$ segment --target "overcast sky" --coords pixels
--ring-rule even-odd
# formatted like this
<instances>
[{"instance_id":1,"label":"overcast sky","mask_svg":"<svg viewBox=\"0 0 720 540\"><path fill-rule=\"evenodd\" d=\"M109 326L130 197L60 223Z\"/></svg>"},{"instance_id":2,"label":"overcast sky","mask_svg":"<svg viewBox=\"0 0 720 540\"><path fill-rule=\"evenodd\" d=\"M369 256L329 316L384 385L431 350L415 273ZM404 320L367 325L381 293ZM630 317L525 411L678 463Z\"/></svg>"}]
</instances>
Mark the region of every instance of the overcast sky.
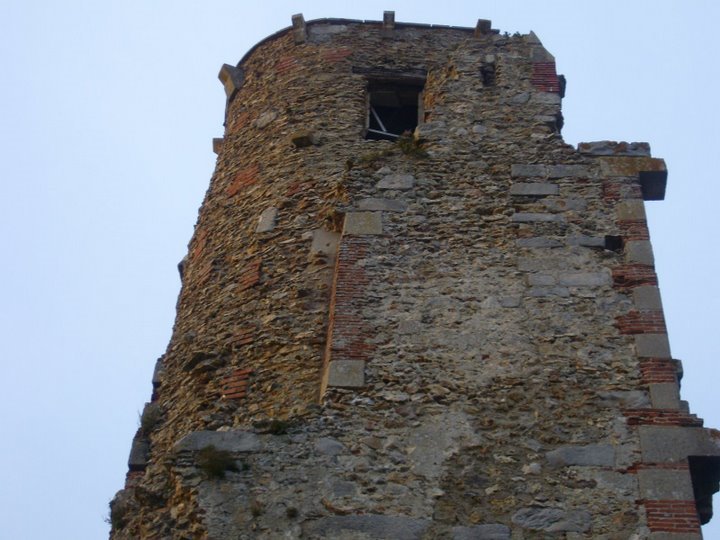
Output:
<instances>
[{"instance_id":1,"label":"overcast sky","mask_svg":"<svg viewBox=\"0 0 720 540\"><path fill-rule=\"evenodd\" d=\"M90 540L107 536L107 503L123 484L129 447L143 403L150 398L152 368L169 340L180 283L175 265L184 256L215 161L210 140L223 134L224 91L216 76L222 63L234 64L258 40L290 24L291 14L303 11L306 20L325 17L381 19L383 10L396 10L396 21L473 26L478 18L492 19L494 28L512 33L534 31L557 59L558 71L567 77L564 138L569 143L606 139L650 142L654 156L665 158L670 172L666 201L648 203L649 220L673 354L684 362L683 397L708 426L720 427L717 369L719 293L716 213L720 192L715 172L718 153L718 48L716 40L720 3L711 1L495 1L324 1L298 2L265 0L257 9L242 1L133 0L0 0L0 220L5 246L0 267L2 370L0 381L0 415L3 437L0 447L0 537L15 540ZM706 539L720 538L720 517L705 530Z\"/></svg>"}]
</instances>

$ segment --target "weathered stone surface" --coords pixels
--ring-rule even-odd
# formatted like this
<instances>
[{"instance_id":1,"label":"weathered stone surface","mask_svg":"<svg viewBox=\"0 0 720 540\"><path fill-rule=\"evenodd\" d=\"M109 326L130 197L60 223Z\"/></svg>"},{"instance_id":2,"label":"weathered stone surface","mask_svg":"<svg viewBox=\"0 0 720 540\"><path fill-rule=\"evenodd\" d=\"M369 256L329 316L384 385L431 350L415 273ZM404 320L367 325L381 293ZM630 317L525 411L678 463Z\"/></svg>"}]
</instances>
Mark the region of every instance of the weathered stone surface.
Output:
<instances>
[{"instance_id":1,"label":"weathered stone surface","mask_svg":"<svg viewBox=\"0 0 720 540\"><path fill-rule=\"evenodd\" d=\"M133 440L128 461L128 466L131 471L137 471L144 470L147 464L150 448L149 440L141 438L137 438Z\"/></svg>"},{"instance_id":2,"label":"weathered stone surface","mask_svg":"<svg viewBox=\"0 0 720 540\"><path fill-rule=\"evenodd\" d=\"M681 500L685 501L694 499L693 489L689 471L685 470L649 469L640 469L637 474L638 476L641 497L644 499L659 500Z\"/></svg>"},{"instance_id":3,"label":"weathered stone surface","mask_svg":"<svg viewBox=\"0 0 720 540\"><path fill-rule=\"evenodd\" d=\"M583 234L568 236L567 242L569 246L580 246L596 248L601 248L605 247L605 236L587 236Z\"/></svg>"},{"instance_id":4,"label":"weathered stone surface","mask_svg":"<svg viewBox=\"0 0 720 540\"><path fill-rule=\"evenodd\" d=\"M452 536L452 540L510 540L511 536L510 528L504 525L496 524L487 524L468 527L453 527L451 532Z\"/></svg>"},{"instance_id":5,"label":"weathered stone surface","mask_svg":"<svg viewBox=\"0 0 720 540\"><path fill-rule=\"evenodd\" d=\"M542 196L555 195L559 192L557 184L547 183L524 183L520 182L512 185L510 189L510 194L518 196Z\"/></svg>"},{"instance_id":6,"label":"weathered stone surface","mask_svg":"<svg viewBox=\"0 0 720 540\"><path fill-rule=\"evenodd\" d=\"M298 148L304 148L312 146L318 144L318 140L316 135L312 132L305 130L300 130L291 134L290 140L293 145Z\"/></svg>"},{"instance_id":7,"label":"weathered stone surface","mask_svg":"<svg viewBox=\"0 0 720 540\"><path fill-rule=\"evenodd\" d=\"M274 207L268 207L261 213L258 219L258 224L256 230L257 233L261 233L268 232L272 231L275 227L276 220L278 212L278 209Z\"/></svg>"},{"instance_id":8,"label":"weathered stone surface","mask_svg":"<svg viewBox=\"0 0 720 540\"><path fill-rule=\"evenodd\" d=\"M525 248L548 248L559 247L563 244L558 240L550 238L544 237L532 237L530 238L521 238L516 240L516 244L520 247Z\"/></svg>"},{"instance_id":9,"label":"weathered stone surface","mask_svg":"<svg viewBox=\"0 0 720 540\"><path fill-rule=\"evenodd\" d=\"M625 142L605 141L596 141L592 142L582 142L578 144L578 150L581 154L597 156L637 156L650 157L650 147L648 143L644 142L633 142L629 143Z\"/></svg>"},{"instance_id":10,"label":"weathered stone surface","mask_svg":"<svg viewBox=\"0 0 720 540\"><path fill-rule=\"evenodd\" d=\"M656 408L671 409L676 409L680 408L679 390L677 383L654 383L649 385L649 389L651 398L652 406Z\"/></svg>"},{"instance_id":11,"label":"weathered stone surface","mask_svg":"<svg viewBox=\"0 0 720 540\"><path fill-rule=\"evenodd\" d=\"M312 241L310 249L310 255L322 254L334 258L337 252L337 251L341 236L339 233L329 231L322 229L317 229L312 232Z\"/></svg>"},{"instance_id":12,"label":"weathered stone surface","mask_svg":"<svg viewBox=\"0 0 720 540\"><path fill-rule=\"evenodd\" d=\"M232 452L252 452L260 450L262 447L261 442L258 436L251 432L239 430L232 430L228 431L197 431L189 433L174 445L175 452L186 451L197 451L202 449L211 445L220 450L224 450Z\"/></svg>"},{"instance_id":13,"label":"weathered stone surface","mask_svg":"<svg viewBox=\"0 0 720 540\"><path fill-rule=\"evenodd\" d=\"M646 217L644 201L640 199L635 199L633 200L619 201L616 206L616 218L618 221L627 220L645 220Z\"/></svg>"},{"instance_id":14,"label":"weathered stone surface","mask_svg":"<svg viewBox=\"0 0 720 540\"><path fill-rule=\"evenodd\" d=\"M574 287L599 287L611 285L612 279L609 272L573 272L569 273L560 273L558 279L558 283L563 286Z\"/></svg>"},{"instance_id":15,"label":"weathered stone surface","mask_svg":"<svg viewBox=\"0 0 720 540\"><path fill-rule=\"evenodd\" d=\"M420 540L431 522L427 520L410 518L403 516L369 515L351 515L349 516L333 516L321 518L314 521L306 522L303 527L305 534L313 538L335 538L339 540L346 538L365 538L375 540ZM362 536L351 536L353 532Z\"/></svg>"},{"instance_id":16,"label":"weathered stone surface","mask_svg":"<svg viewBox=\"0 0 720 540\"><path fill-rule=\"evenodd\" d=\"M277 117L277 112L272 110L264 112L259 116L255 122L255 126L260 129L263 129L272 123Z\"/></svg>"},{"instance_id":17,"label":"weathered stone surface","mask_svg":"<svg viewBox=\"0 0 720 540\"><path fill-rule=\"evenodd\" d=\"M333 456L344 453L347 451L346 447L341 443L335 439L328 437L321 437L316 441L315 446L316 451L321 454Z\"/></svg>"},{"instance_id":18,"label":"weathered stone surface","mask_svg":"<svg viewBox=\"0 0 720 540\"><path fill-rule=\"evenodd\" d=\"M684 461L689 455L700 456L720 456L720 438L713 438L705 428L666 426L639 426L640 439L643 461L647 463L667 463Z\"/></svg>"},{"instance_id":19,"label":"weathered stone surface","mask_svg":"<svg viewBox=\"0 0 720 540\"><path fill-rule=\"evenodd\" d=\"M612 445L606 444L595 444L597 445L577 446L571 446L561 447L546 454L546 458L551 465L556 466L602 466L606 467L613 466L615 462L615 450Z\"/></svg>"},{"instance_id":20,"label":"weathered stone surface","mask_svg":"<svg viewBox=\"0 0 720 540\"><path fill-rule=\"evenodd\" d=\"M668 358L672 358L667 334L642 334L634 336L636 352L639 357Z\"/></svg>"},{"instance_id":21,"label":"weathered stone surface","mask_svg":"<svg viewBox=\"0 0 720 540\"><path fill-rule=\"evenodd\" d=\"M654 265L654 257L651 244L649 241L643 240L637 241L629 241L625 243L625 248L626 260L631 263L635 263L647 265Z\"/></svg>"},{"instance_id":22,"label":"weathered stone surface","mask_svg":"<svg viewBox=\"0 0 720 540\"><path fill-rule=\"evenodd\" d=\"M548 173L548 166L543 164L513 164L511 167L511 177L546 177Z\"/></svg>"},{"instance_id":23,"label":"weathered stone surface","mask_svg":"<svg viewBox=\"0 0 720 540\"><path fill-rule=\"evenodd\" d=\"M662 310L662 304L660 292L658 286L642 286L633 288L633 298L635 305L638 310Z\"/></svg>"},{"instance_id":24,"label":"weathered stone surface","mask_svg":"<svg viewBox=\"0 0 720 540\"><path fill-rule=\"evenodd\" d=\"M348 212L345 217L343 232L344 235L375 235L382 234L383 230L382 223L382 214L379 212Z\"/></svg>"},{"instance_id":25,"label":"weathered stone surface","mask_svg":"<svg viewBox=\"0 0 720 540\"><path fill-rule=\"evenodd\" d=\"M562 222L566 220L562 215L556 214L541 213L521 212L511 215L511 220L518 223L547 222Z\"/></svg>"},{"instance_id":26,"label":"weathered stone surface","mask_svg":"<svg viewBox=\"0 0 720 540\"><path fill-rule=\"evenodd\" d=\"M648 540L703 540L702 534L688 533L681 533L659 532L653 532L648 536Z\"/></svg>"},{"instance_id":27,"label":"weathered stone surface","mask_svg":"<svg viewBox=\"0 0 720 540\"><path fill-rule=\"evenodd\" d=\"M364 374L365 364L363 361L344 360L334 360L329 363L328 370L328 386L334 387L355 388L364 386L365 382L365 378Z\"/></svg>"},{"instance_id":28,"label":"weathered stone surface","mask_svg":"<svg viewBox=\"0 0 720 540\"><path fill-rule=\"evenodd\" d=\"M589 176L589 170L587 166L583 165L569 165L549 165L547 175L550 178L579 177L585 177Z\"/></svg>"},{"instance_id":29,"label":"weathered stone surface","mask_svg":"<svg viewBox=\"0 0 720 540\"><path fill-rule=\"evenodd\" d=\"M567 511L557 508L535 508L531 507L521 509L512 516L512 522L522 527L534 530L542 530L548 532L584 532L590 529L591 521L591 514L584 510L571 510Z\"/></svg>"},{"instance_id":30,"label":"weathered stone surface","mask_svg":"<svg viewBox=\"0 0 720 540\"><path fill-rule=\"evenodd\" d=\"M368 199L363 199L358 202L358 207L360 210L375 211L404 212L407 210L407 206L404 202L392 199L382 198L366 198Z\"/></svg>"},{"instance_id":31,"label":"weathered stone surface","mask_svg":"<svg viewBox=\"0 0 720 540\"><path fill-rule=\"evenodd\" d=\"M399 174L390 174L382 178L377 184L377 189L390 190L407 190L413 188L416 179L410 174Z\"/></svg>"}]
</instances>

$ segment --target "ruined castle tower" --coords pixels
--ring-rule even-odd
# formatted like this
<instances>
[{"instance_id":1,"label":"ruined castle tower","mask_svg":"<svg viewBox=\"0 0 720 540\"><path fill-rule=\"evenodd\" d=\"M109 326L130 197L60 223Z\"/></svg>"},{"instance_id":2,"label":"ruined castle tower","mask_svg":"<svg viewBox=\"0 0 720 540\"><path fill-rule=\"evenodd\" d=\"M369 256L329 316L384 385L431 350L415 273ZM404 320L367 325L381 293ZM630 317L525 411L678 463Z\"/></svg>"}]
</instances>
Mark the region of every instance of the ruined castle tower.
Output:
<instances>
[{"instance_id":1,"label":"ruined castle tower","mask_svg":"<svg viewBox=\"0 0 720 540\"><path fill-rule=\"evenodd\" d=\"M711 517L711 494L718 489L720 442L717 431L707 430L679 397L680 362L671 358L643 202L663 199L667 174L663 160L651 157L647 143L592 142L570 148L561 138L564 79L556 74L554 60L535 35L501 35L482 19L472 28L395 23L392 11L381 21L291 19L293 24L255 45L236 66L224 65L219 75L227 94L224 138L216 140L217 163L181 272L182 284L173 336L153 378L154 391L133 442L126 485L110 504L113 539L493 539L566 538L693 540L701 538L700 525Z\"/></svg>"}]
</instances>

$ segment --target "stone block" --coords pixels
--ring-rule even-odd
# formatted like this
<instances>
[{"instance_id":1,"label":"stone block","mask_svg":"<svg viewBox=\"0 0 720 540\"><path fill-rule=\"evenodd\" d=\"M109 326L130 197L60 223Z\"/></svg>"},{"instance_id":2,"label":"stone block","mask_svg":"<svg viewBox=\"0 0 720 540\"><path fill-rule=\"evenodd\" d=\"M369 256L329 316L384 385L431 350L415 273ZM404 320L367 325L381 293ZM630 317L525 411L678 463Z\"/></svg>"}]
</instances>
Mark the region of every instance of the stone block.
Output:
<instances>
[{"instance_id":1,"label":"stone block","mask_svg":"<svg viewBox=\"0 0 720 540\"><path fill-rule=\"evenodd\" d=\"M341 236L340 233L329 231L322 229L317 229L312 232L312 241L310 249L310 255L313 256L318 254L322 254L334 259L336 255Z\"/></svg>"},{"instance_id":2,"label":"stone block","mask_svg":"<svg viewBox=\"0 0 720 540\"><path fill-rule=\"evenodd\" d=\"M364 538L376 540L420 540L429 526L431 522L426 520L401 516L395 516L366 514L362 515L330 516L311 521L306 521L303 525L303 532L310 538L334 538L338 539L347 538Z\"/></svg>"},{"instance_id":3,"label":"stone block","mask_svg":"<svg viewBox=\"0 0 720 540\"><path fill-rule=\"evenodd\" d=\"M213 138L212 141L212 145L213 151L216 155L221 153L224 142L224 138Z\"/></svg>"},{"instance_id":4,"label":"stone block","mask_svg":"<svg viewBox=\"0 0 720 540\"><path fill-rule=\"evenodd\" d=\"M544 237L533 237L529 238L521 238L516 240L516 246L524 248L551 248L558 247L562 246L562 242L558 240L550 238Z\"/></svg>"},{"instance_id":5,"label":"stone block","mask_svg":"<svg viewBox=\"0 0 720 540\"><path fill-rule=\"evenodd\" d=\"M390 174L384 177L377 183L376 187L379 189L406 190L410 189L414 186L415 180L414 175L398 173L396 174Z\"/></svg>"},{"instance_id":6,"label":"stone block","mask_svg":"<svg viewBox=\"0 0 720 540\"><path fill-rule=\"evenodd\" d=\"M659 288L656 286L641 286L633 289L633 299L635 306L638 310L662 310L662 303Z\"/></svg>"},{"instance_id":7,"label":"stone block","mask_svg":"<svg viewBox=\"0 0 720 540\"><path fill-rule=\"evenodd\" d=\"M328 362L327 385L330 387L339 387L354 388L363 387L365 384L364 372L365 362L354 360L337 360Z\"/></svg>"},{"instance_id":8,"label":"stone block","mask_svg":"<svg viewBox=\"0 0 720 540\"><path fill-rule=\"evenodd\" d=\"M583 235L572 235L567 238L567 244L571 246L579 246L597 248L605 248L605 237L594 237Z\"/></svg>"},{"instance_id":9,"label":"stone block","mask_svg":"<svg viewBox=\"0 0 720 540\"><path fill-rule=\"evenodd\" d=\"M544 164L511 164L511 177L547 177L547 170L548 166Z\"/></svg>"},{"instance_id":10,"label":"stone block","mask_svg":"<svg viewBox=\"0 0 720 540\"><path fill-rule=\"evenodd\" d=\"M520 212L512 215L511 220L512 222L521 223L544 222L564 222L565 218L558 214L542 213Z\"/></svg>"},{"instance_id":11,"label":"stone block","mask_svg":"<svg viewBox=\"0 0 720 540\"><path fill-rule=\"evenodd\" d=\"M242 86L244 82L244 71L240 68L228 64L224 64L219 72L218 77L222 83L228 100L231 100Z\"/></svg>"},{"instance_id":12,"label":"stone block","mask_svg":"<svg viewBox=\"0 0 720 540\"><path fill-rule=\"evenodd\" d=\"M689 456L720 456L720 440L711 437L708 430L698 427L657 426L641 425L639 431L643 462L650 463L661 463L682 462Z\"/></svg>"},{"instance_id":13,"label":"stone block","mask_svg":"<svg viewBox=\"0 0 720 540\"><path fill-rule=\"evenodd\" d=\"M343 235L375 235L382 234L382 214L379 212L348 212L345 216L343 231Z\"/></svg>"},{"instance_id":14,"label":"stone block","mask_svg":"<svg viewBox=\"0 0 720 540\"><path fill-rule=\"evenodd\" d=\"M553 105L560 106L562 100L561 96L557 93L553 92L534 92L531 96L530 102L534 104L549 105Z\"/></svg>"},{"instance_id":15,"label":"stone block","mask_svg":"<svg viewBox=\"0 0 720 540\"><path fill-rule=\"evenodd\" d=\"M275 227L277 214L278 214L278 209L274 207L268 207L261 213L258 219L258 224L256 230L257 233L261 233L268 232L272 231Z\"/></svg>"},{"instance_id":16,"label":"stone block","mask_svg":"<svg viewBox=\"0 0 720 540\"><path fill-rule=\"evenodd\" d=\"M196 431L188 434L177 442L173 448L175 452L186 451L197 451L211 445L215 446L219 450L223 450L233 452L251 452L261 450L262 446L260 439L255 433L239 430L231 430L229 431Z\"/></svg>"},{"instance_id":17,"label":"stone block","mask_svg":"<svg viewBox=\"0 0 720 540\"><path fill-rule=\"evenodd\" d=\"M520 182L513 184L510 188L510 194L517 196L545 196L558 194L559 190L557 184L549 183L527 183Z\"/></svg>"},{"instance_id":18,"label":"stone block","mask_svg":"<svg viewBox=\"0 0 720 540\"><path fill-rule=\"evenodd\" d=\"M315 443L314 448L318 453L326 455L333 456L347 452L347 448L341 443L335 439L328 437L320 437Z\"/></svg>"},{"instance_id":19,"label":"stone block","mask_svg":"<svg viewBox=\"0 0 720 540\"><path fill-rule=\"evenodd\" d=\"M582 142L578 144L578 151L582 154L594 156L619 156L650 157L650 147L648 143L644 142L630 142L632 143L609 141Z\"/></svg>"},{"instance_id":20,"label":"stone block","mask_svg":"<svg viewBox=\"0 0 720 540\"><path fill-rule=\"evenodd\" d=\"M640 334L634 336L635 340L635 346L638 357L672 358L667 334Z\"/></svg>"},{"instance_id":21,"label":"stone block","mask_svg":"<svg viewBox=\"0 0 720 540\"><path fill-rule=\"evenodd\" d=\"M578 177L589 177L589 170L585 165L571 164L562 164L560 165L552 165L548 167L548 177L551 178Z\"/></svg>"},{"instance_id":22,"label":"stone block","mask_svg":"<svg viewBox=\"0 0 720 540\"><path fill-rule=\"evenodd\" d=\"M616 213L616 218L618 221L629 220L646 220L646 215L644 201L639 199L632 199L618 202L615 207Z\"/></svg>"},{"instance_id":23,"label":"stone block","mask_svg":"<svg viewBox=\"0 0 720 540\"><path fill-rule=\"evenodd\" d=\"M305 42L307 38L307 34L306 23L302 14L293 14L291 18L293 28L292 33L295 44L300 44Z\"/></svg>"},{"instance_id":24,"label":"stone block","mask_svg":"<svg viewBox=\"0 0 720 540\"><path fill-rule=\"evenodd\" d=\"M415 138L419 140L436 139L441 139L447 135L447 128L444 121L433 121L420 124L416 127L414 134Z\"/></svg>"},{"instance_id":25,"label":"stone block","mask_svg":"<svg viewBox=\"0 0 720 540\"><path fill-rule=\"evenodd\" d=\"M693 489L689 471L685 470L655 469L641 469L637 472L640 489L640 496L642 499L657 500L680 500L685 501L694 499Z\"/></svg>"},{"instance_id":26,"label":"stone block","mask_svg":"<svg viewBox=\"0 0 720 540\"><path fill-rule=\"evenodd\" d=\"M564 273L559 275L558 283L563 286L574 287L600 287L612 284L612 278L610 272L606 271L607 272L586 272Z\"/></svg>"},{"instance_id":27,"label":"stone block","mask_svg":"<svg viewBox=\"0 0 720 540\"><path fill-rule=\"evenodd\" d=\"M141 471L145 469L147 465L150 448L150 443L147 439L141 438L137 438L133 440L128 461L128 467L130 471Z\"/></svg>"},{"instance_id":28,"label":"stone block","mask_svg":"<svg viewBox=\"0 0 720 540\"><path fill-rule=\"evenodd\" d=\"M569 446L561 447L547 453L546 458L551 465L560 467L563 466L595 466L610 467L615 464L615 450L613 446L609 444L596 444L598 445L574 446Z\"/></svg>"},{"instance_id":29,"label":"stone block","mask_svg":"<svg viewBox=\"0 0 720 540\"><path fill-rule=\"evenodd\" d=\"M590 529L592 517L590 513L584 510L565 510L558 508L529 507L518 510L511 518L513 523L521 527L534 530L540 530L553 533L566 532L584 532Z\"/></svg>"},{"instance_id":30,"label":"stone block","mask_svg":"<svg viewBox=\"0 0 720 540\"><path fill-rule=\"evenodd\" d=\"M478 19L475 27L474 36L478 37L490 34L491 32L491 24L492 24L490 20L482 19Z\"/></svg>"},{"instance_id":31,"label":"stone block","mask_svg":"<svg viewBox=\"0 0 720 540\"><path fill-rule=\"evenodd\" d=\"M652 406L655 408L670 409L679 409L680 405L679 390L677 383L653 383L649 385Z\"/></svg>"},{"instance_id":32,"label":"stone block","mask_svg":"<svg viewBox=\"0 0 720 540\"><path fill-rule=\"evenodd\" d=\"M358 206L359 210L372 211L406 212L407 208L407 205L401 201L384 198L366 198L368 199L363 199L358 202Z\"/></svg>"},{"instance_id":33,"label":"stone block","mask_svg":"<svg viewBox=\"0 0 720 540\"><path fill-rule=\"evenodd\" d=\"M598 157L597 159L601 165L601 172L604 176L611 177L637 177L641 171L656 172L667 172L664 160L656 158L646 157L611 156L613 157Z\"/></svg>"},{"instance_id":34,"label":"stone block","mask_svg":"<svg viewBox=\"0 0 720 540\"><path fill-rule=\"evenodd\" d=\"M533 297L550 297L554 296L561 297L569 297L571 292L565 287L550 287L537 286L529 288L528 294Z\"/></svg>"},{"instance_id":35,"label":"stone block","mask_svg":"<svg viewBox=\"0 0 720 540\"><path fill-rule=\"evenodd\" d=\"M508 526L499 524L485 524L466 527L458 526L451 528L452 540L511 540L511 532Z\"/></svg>"},{"instance_id":36,"label":"stone block","mask_svg":"<svg viewBox=\"0 0 720 540\"><path fill-rule=\"evenodd\" d=\"M306 130L300 130L291 134L290 139L291 143L297 148L303 148L318 144L318 141L314 133Z\"/></svg>"},{"instance_id":37,"label":"stone block","mask_svg":"<svg viewBox=\"0 0 720 540\"><path fill-rule=\"evenodd\" d=\"M654 266L654 257L651 242L647 240L636 240L634 241L629 241L625 243L625 255L627 263L636 263Z\"/></svg>"},{"instance_id":38,"label":"stone block","mask_svg":"<svg viewBox=\"0 0 720 540\"><path fill-rule=\"evenodd\" d=\"M273 122L277 117L277 112L272 110L263 112L255 121L254 124L258 129L263 129Z\"/></svg>"},{"instance_id":39,"label":"stone block","mask_svg":"<svg viewBox=\"0 0 720 540\"><path fill-rule=\"evenodd\" d=\"M539 273L535 274L528 274L528 285L533 286L554 286L557 282L556 277L550 274Z\"/></svg>"}]
</instances>

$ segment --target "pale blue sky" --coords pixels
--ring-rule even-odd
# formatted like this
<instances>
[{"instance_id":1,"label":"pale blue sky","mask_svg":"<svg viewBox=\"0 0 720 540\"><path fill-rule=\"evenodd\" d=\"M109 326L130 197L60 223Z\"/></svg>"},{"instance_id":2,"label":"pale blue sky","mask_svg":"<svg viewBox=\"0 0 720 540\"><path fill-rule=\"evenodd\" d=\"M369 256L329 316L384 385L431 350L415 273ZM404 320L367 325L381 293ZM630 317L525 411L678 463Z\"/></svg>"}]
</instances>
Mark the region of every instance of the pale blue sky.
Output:
<instances>
[{"instance_id":1,"label":"pale blue sky","mask_svg":"<svg viewBox=\"0 0 720 540\"><path fill-rule=\"evenodd\" d=\"M0 421L4 435L0 450L0 539L87 540L106 537L107 502L123 484L130 442L137 425L137 413L151 394L151 370L169 341L179 283L176 264L184 255L214 165L211 138L222 136L224 93L216 75L222 63L235 63L255 42L289 24L292 13L303 12L307 20L324 17L381 19L383 10L395 10L397 21L473 26L478 18L489 18L500 31L527 33L531 28L556 57L559 71L568 78L564 135L568 143L607 139L651 142L654 155L666 159L670 173L666 201L648 203L651 230L674 356L684 361L683 396L710 427L720 427L716 362L720 287L715 239L720 188L716 178L718 147L718 49L716 37L720 3L708 1L545 1L408 1L316 2L265 1L256 9L241 1L132 0L82 1L0 0L0 206L0 222L5 240L0 275L0 330L4 351L0 381ZM705 533L707 539L720 538L720 517Z\"/></svg>"}]
</instances>

